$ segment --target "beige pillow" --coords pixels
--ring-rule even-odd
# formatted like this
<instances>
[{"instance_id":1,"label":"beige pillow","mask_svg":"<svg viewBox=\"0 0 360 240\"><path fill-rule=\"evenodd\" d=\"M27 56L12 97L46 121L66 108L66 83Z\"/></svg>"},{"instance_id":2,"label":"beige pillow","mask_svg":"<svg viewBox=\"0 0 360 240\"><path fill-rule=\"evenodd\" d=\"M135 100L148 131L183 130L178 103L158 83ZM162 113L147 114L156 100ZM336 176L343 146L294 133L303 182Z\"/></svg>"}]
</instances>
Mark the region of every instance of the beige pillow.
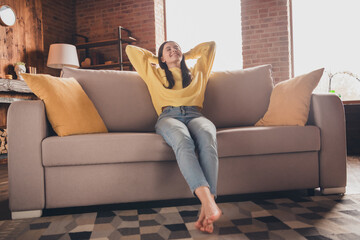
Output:
<instances>
[{"instance_id":1,"label":"beige pillow","mask_svg":"<svg viewBox=\"0 0 360 240\"><path fill-rule=\"evenodd\" d=\"M72 78L59 78L44 74L22 74L25 81L34 94L44 101L46 109L47 116L54 130L58 136L64 136L78 134L107 132L107 129L103 121L92 102L88 97L76 79Z\"/></svg>"},{"instance_id":2,"label":"beige pillow","mask_svg":"<svg viewBox=\"0 0 360 240\"><path fill-rule=\"evenodd\" d=\"M291 79L280 83L275 86L271 94L270 101L268 109L263 118L262 117L254 126L270 126L293 125L304 126L307 121L309 112L311 96L312 92L318 84L323 73L324 69L323 68Z\"/></svg>"}]
</instances>

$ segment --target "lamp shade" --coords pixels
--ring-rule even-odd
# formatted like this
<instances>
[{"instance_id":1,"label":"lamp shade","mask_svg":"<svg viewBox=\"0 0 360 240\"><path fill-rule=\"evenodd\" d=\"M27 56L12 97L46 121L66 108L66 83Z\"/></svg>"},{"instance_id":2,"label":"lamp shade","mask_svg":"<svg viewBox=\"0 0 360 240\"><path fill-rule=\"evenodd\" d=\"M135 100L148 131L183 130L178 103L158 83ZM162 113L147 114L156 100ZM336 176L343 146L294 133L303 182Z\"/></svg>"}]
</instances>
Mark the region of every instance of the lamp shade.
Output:
<instances>
[{"instance_id":1,"label":"lamp shade","mask_svg":"<svg viewBox=\"0 0 360 240\"><path fill-rule=\"evenodd\" d=\"M55 44L51 44L50 46L48 58L47 62L47 66L51 68L61 69L65 66L77 68L79 67L79 62L77 53L75 45L59 43Z\"/></svg>"}]
</instances>

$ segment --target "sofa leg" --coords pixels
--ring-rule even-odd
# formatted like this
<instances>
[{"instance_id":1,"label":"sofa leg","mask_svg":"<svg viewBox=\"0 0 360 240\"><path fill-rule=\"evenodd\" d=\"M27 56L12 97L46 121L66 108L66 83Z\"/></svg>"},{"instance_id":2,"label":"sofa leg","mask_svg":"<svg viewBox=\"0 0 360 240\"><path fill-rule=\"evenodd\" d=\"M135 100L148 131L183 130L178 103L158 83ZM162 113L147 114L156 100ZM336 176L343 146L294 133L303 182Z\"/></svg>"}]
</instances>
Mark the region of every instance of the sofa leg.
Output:
<instances>
[{"instance_id":1,"label":"sofa leg","mask_svg":"<svg viewBox=\"0 0 360 240\"><path fill-rule=\"evenodd\" d=\"M29 211L20 211L12 212L11 215L12 213L12 218L13 220L18 219L32 218L41 217L42 213L42 210L33 210Z\"/></svg>"},{"instance_id":2,"label":"sofa leg","mask_svg":"<svg viewBox=\"0 0 360 240\"><path fill-rule=\"evenodd\" d=\"M346 188L344 187L337 187L335 188L321 188L321 193L324 195L339 194L345 194L346 190Z\"/></svg>"}]
</instances>

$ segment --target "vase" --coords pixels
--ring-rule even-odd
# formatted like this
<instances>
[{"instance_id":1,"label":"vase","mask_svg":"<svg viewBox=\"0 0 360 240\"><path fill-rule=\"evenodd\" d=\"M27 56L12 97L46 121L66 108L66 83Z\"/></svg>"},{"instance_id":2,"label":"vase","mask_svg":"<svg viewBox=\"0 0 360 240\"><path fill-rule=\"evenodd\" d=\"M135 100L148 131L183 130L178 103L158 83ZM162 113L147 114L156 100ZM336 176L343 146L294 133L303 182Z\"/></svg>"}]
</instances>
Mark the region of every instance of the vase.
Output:
<instances>
[{"instance_id":1,"label":"vase","mask_svg":"<svg viewBox=\"0 0 360 240\"><path fill-rule=\"evenodd\" d=\"M21 75L22 73L26 73L26 69L25 65L20 64L16 64L15 67L15 69L14 69L17 76L17 79L20 80L24 80L22 76Z\"/></svg>"}]
</instances>

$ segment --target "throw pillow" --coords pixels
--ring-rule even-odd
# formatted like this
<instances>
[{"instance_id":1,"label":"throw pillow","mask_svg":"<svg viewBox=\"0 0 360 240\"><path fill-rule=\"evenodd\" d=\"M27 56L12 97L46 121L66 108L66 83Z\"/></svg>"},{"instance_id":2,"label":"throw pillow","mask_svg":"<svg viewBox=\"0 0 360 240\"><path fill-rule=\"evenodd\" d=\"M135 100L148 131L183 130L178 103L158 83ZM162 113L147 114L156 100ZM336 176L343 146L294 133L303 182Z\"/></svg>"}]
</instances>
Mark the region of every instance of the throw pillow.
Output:
<instances>
[{"instance_id":1,"label":"throw pillow","mask_svg":"<svg viewBox=\"0 0 360 240\"><path fill-rule=\"evenodd\" d=\"M64 136L78 134L107 132L107 129L103 121L95 107L75 78L61 78L55 77L45 74L22 74L25 81L34 94L44 101L48 119L54 130L58 136Z\"/></svg>"},{"instance_id":2,"label":"throw pillow","mask_svg":"<svg viewBox=\"0 0 360 240\"><path fill-rule=\"evenodd\" d=\"M293 125L304 126L307 122L310 106L311 95L320 80L324 70L323 68L291 79L280 83L275 86L271 94L269 106L267 111L263 117L254 126L270 126Z\"/></svg>"}]
</instances>

